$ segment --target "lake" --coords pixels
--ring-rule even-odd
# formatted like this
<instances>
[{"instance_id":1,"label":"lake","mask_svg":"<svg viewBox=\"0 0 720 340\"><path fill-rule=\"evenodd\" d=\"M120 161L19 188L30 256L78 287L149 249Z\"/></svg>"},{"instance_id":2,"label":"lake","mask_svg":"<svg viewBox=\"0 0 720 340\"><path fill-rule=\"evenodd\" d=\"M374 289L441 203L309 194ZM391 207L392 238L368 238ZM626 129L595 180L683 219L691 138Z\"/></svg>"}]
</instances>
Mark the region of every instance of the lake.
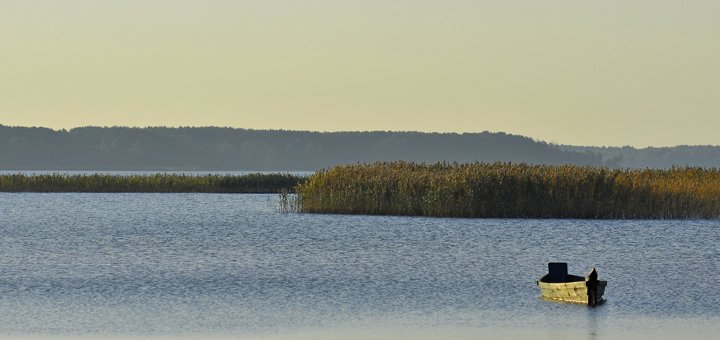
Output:
<instances>
[{"instance_id":1,"label":"lake","mask_svg":"<svg viewBox=\"0 0 720 340\"><path fill-rule=\"evenodd\" d=\"M279 212L277 195L181 194L0 193L0 338L135 338L139 339L194 338L462 338L578 338L582 339L719 337L720 311L720 220L574 220L452 219L408 217L291 214ZM596 265L600 279L607 280L606 303L598 308L542 301L535 283L551 261L568 262L571 274L586 275Z\"/></svg>"}]
</instances>

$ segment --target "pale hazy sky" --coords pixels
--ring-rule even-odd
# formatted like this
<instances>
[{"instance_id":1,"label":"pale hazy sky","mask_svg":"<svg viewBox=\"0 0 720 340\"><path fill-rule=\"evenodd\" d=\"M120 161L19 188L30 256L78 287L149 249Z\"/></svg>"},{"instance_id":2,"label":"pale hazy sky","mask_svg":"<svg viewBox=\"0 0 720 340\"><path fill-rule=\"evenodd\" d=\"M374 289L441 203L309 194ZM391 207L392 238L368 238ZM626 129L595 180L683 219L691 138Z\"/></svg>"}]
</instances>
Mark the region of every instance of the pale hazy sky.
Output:
<instances>
[{"instance_id":1,"label":"pale hazy sky","mask_svg":"<svg viewBox=\"0 0 720 340\"><path fill-rule=\"evenodd\" d=\"M0 0L0 124L65 128L88 125L179 125L335 131L340 130L407 130L455 132L503 131L566 144L599 145L633 145L720 144L720 0L496 0L304 0L194 0Z\"/></svg>"}]
</instances>

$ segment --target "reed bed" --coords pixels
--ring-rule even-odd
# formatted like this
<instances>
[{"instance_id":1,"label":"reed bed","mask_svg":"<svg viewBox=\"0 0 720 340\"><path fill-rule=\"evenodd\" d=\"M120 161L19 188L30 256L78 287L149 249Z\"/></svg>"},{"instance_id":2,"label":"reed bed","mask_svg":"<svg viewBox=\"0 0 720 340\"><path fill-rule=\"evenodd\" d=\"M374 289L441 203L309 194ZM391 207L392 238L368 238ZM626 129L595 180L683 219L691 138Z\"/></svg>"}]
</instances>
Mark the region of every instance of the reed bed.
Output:
<instances>
[{"instance_id":1,"label":"reed bed","mask_svg":"<svg viewBox=\"0 0 720 340\"><path fill-rule=\"evenodd\" d=\"M623 170L569 165L553 166L499 163L477 163L461 164L453 163L421 164L398 161L338 166L318 172L297 187L294 205L298 211L313 213L431 216L444 217L625 219L659 219L720 218L720 170L714 169L678 167L666 170L647 169L643 170Z\"/></svg>"},{"instance_id":2,"label":"reed bed","mask_svg":"<svg viewBox=\"0 0 720 340\"><path fill-rule=\"evenodd\" d=\"M258 173L238 176L230 175L205 175L199 176L176 174L133 175L128 176L99 174L87 175L67 175L63 174L31 175L18 174L0 175L0 192L101 192L118 193L122 192L187 193L191 192L206 193L275 193L292 191L297 184L303 181L304 177L287 174L262 174Z\"/></svg>"}]
</instances>

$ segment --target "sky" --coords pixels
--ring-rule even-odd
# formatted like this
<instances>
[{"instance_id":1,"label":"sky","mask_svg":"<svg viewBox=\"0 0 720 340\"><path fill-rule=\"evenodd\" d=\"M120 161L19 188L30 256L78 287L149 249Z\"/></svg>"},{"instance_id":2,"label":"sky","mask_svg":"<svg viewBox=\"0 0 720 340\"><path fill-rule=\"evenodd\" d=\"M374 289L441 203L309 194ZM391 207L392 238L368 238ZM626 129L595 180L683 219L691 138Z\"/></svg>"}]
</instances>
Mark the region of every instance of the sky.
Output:
<instances>
[{"instance_id":1,"label":"sky","mask_svg":"<svg viewBox=\"0 0 720 340\"><path fill-rule=\"evenodd\" d=\"M377 130L455 132L500 131L562 144L655 146L720 144L720 1L714 0L512 0L494 1L472 0L215 0L193 1L171 0L0 0L0 124L65 128L81 126L227 126L245 128L338 131Z\"/></svg>"}]
</instances>

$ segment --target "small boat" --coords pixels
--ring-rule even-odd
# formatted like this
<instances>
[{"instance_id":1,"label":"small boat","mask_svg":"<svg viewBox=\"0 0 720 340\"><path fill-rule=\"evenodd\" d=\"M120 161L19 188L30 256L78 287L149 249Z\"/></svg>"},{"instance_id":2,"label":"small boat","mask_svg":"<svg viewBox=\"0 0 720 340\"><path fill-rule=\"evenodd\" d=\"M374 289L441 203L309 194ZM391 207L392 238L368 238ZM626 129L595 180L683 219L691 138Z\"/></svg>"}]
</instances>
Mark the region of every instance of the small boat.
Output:
<instances>
[{"instance_id":1,"label":"small boat","mask_svg":"<svg viewBox=\"0 0 720 340\"><path fill-rule=\"evenodd\" d=\"M540 289L543 299L583 304L590 306L595 306L600 304L604 301L602 297L608 281L601 281L597 279L597 272L594 267L589 275L585 277L567 274L567 263L556 262L552 262L547 265L549 273L536 282Z\"/></svg>"}]
</instances>

